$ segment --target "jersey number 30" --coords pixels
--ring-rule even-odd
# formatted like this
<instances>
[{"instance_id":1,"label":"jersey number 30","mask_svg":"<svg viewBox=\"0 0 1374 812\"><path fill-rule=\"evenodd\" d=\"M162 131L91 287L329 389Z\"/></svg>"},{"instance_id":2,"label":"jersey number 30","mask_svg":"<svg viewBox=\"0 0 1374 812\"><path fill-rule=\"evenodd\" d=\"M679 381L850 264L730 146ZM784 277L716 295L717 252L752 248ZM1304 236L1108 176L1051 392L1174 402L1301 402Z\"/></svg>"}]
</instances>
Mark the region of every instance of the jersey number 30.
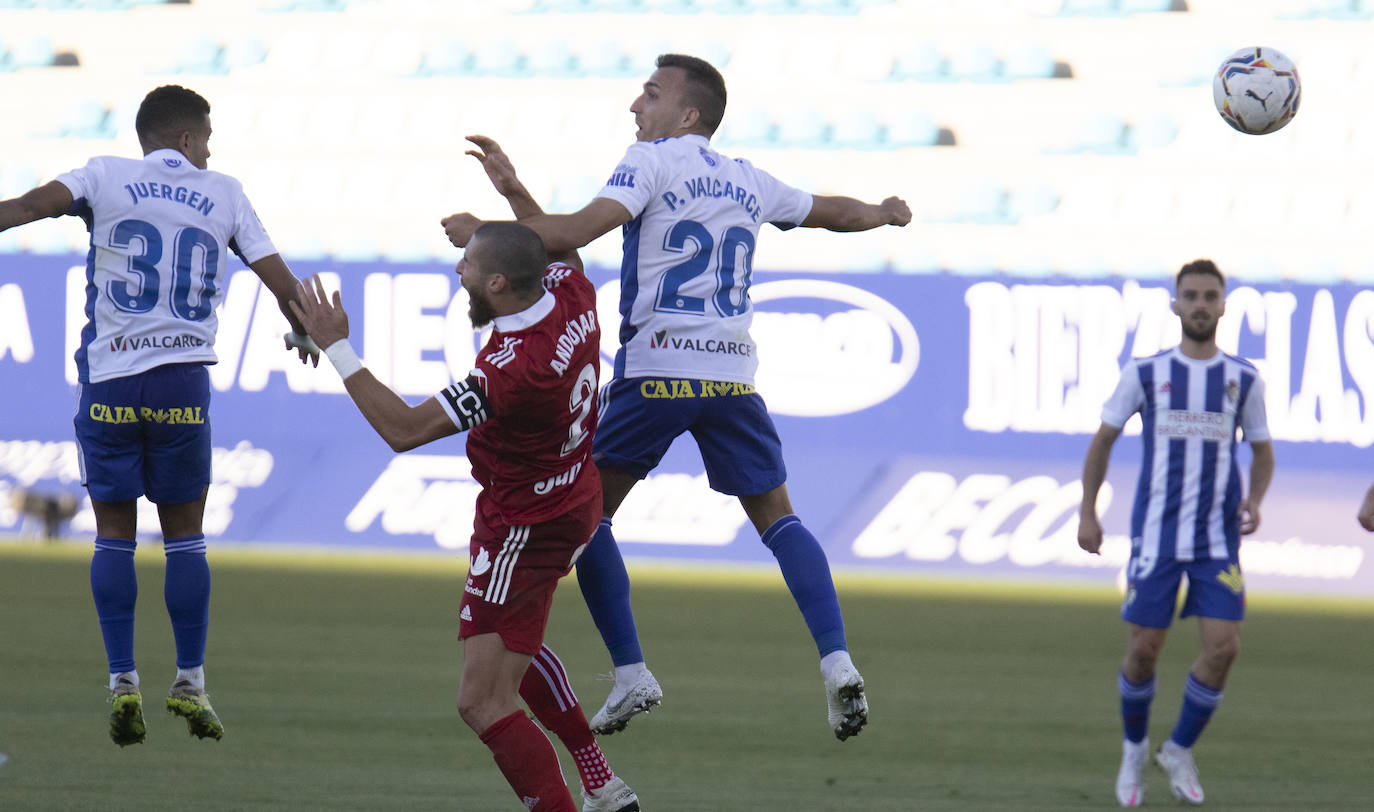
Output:
<instances>
[{"instance_id":1,"label":"jersey number 30","mask_svg":"<svg viewBox=\"0 0 1374 812\"><path fill-rule=\"evenodd\" d=\"M194 227L187 227L178 231L173 241L173 259L170 309L176 317L193 322L203 321L211 314L213 297L216 291L214 280L219 267L220 246L212 234ZM115 225L109 239L110 247L128 252L128 270L139 277L137 292L131 291L129 281L113 280L108 283L106 292L114 306L120 310L133 313L147 313L156 306L160 297L161 273L157 267L163 256L163 241L160 229L145 221L130 218ZM140 245L137 254L130 251L136 242Z\"/></svg>"},{"instance_id":2,"label":"jersey number 30","mask_svg":"<svg viewBox=\"0 0 1374 812\"><path fill-rule=\"evenodd\" d=\"M695 279L710 269L716 245L712 235L702 223L690 220L683 220L674 225L665 236L664 250L674 253L684 253L691 242L695 247L690 257L667 270L660 281L659 292L654 309L660 312L699 315L706 315L706 298L681 293ZM755 241L753 233L735 225L726 230L720 242L713 291L709 298L716 313L723 317L740 315L748 310L748 297Z\"/></svg>"}]
</instances>

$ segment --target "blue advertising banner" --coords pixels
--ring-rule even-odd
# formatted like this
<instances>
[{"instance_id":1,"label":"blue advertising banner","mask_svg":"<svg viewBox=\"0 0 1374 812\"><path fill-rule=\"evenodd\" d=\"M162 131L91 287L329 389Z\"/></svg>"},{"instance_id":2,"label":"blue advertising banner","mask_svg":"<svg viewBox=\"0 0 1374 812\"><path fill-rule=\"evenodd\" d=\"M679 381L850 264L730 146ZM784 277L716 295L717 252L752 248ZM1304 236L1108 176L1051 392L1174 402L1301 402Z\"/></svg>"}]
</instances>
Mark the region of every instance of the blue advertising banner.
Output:
<instances>
[{"instance_id":1,"label":"blue advertising banner","mask_svg":"<svg viewBox=\"0 0 1374 812\"><path fill-rule=\"evenodd\" d=\"M1180 337L1168 280L1055 280L939 275L859 275L756 272L751 290L760 360L758 387L776 418L788 462L791 500L838 567L1060 580L1117 578L1130 548L1125 532L1141 453L1136 424L1118 441L1100 504L1107 539L1101 557L1084 554L1075 544L1082 458L1124 360L1174 345ZM477 486L470 476L461 435L406 454L394 455L357 414L332 368L306 369L280 345L285 322L250 270L231 272L219 317L218 364L211 368L215 472L205 524L209 538L262 543L466 550ZM1252 587L1374 597L1374 577L1365 559L1372 542L1353 520L1360 498L1374 476L1369 448L1374 439L1374 292L1349 285L1250 285L1234 282L1218 337L1223 348L1253 360L1267 381L1266 406L1278 463L1258 532L1244 541L1243 562ZM23 492L71 494L84 501L70 528L76 536L94 533L93 516L84 500L70 425L76 402L74 352L84 316L84 259L9 254L0 260L0 534L32 526L12 497ZM297 275L319 273L342 292L358 350L371 371L413 403L466 374L484 337L469 326L466 297L450 267L432 264L295 262ZM713 562L771 562L735 499L711 491L690 437L676 443L661 467L634 489L614 521L626 555ZM611 269L592 269L603 326L604 378L615 349L619 279ZM140 528L156 538L156 513L146 504Z\"/></svg>"}]
</instances>

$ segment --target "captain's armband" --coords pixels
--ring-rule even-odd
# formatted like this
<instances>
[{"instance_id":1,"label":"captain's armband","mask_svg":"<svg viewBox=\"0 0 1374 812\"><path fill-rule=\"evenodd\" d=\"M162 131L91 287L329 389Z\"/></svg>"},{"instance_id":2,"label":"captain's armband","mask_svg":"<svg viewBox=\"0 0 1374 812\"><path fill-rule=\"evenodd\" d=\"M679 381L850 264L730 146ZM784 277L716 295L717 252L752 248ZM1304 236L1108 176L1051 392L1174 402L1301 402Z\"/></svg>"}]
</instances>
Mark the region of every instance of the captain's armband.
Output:
<instances>
[{"instance_id":1,"label":"captain's armband","mask_svg":"<svg viewBox=\"0 0 1374 812\"><path fill-rule=\"evenodd\" d=\"M476 378L470 375L462 381L453 384L438 394L437 399L459 431L466 431L488 420L492 413L491 404Z\"/></svg>"}]
</instances>

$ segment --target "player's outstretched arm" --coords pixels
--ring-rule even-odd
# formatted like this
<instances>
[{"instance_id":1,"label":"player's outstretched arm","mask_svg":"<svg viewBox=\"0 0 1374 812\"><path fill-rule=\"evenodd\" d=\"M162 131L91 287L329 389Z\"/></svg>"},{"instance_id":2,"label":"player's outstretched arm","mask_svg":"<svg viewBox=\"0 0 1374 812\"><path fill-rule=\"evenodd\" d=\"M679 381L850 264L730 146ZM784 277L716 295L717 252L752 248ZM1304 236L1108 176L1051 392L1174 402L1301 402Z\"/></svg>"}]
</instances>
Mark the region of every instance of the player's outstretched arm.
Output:
<instances>
[{"instance_id":1,"label":"player's outstretched arm","mask_svg":"<svg viewBox=\"0 0 1374 812\"><path fill-rule=\"evenodd\" d=\"M480 162L494 187L507 201L517 219L545 214L542 208L518 177L509 157L495 140L483 135L471 135L466 139L477 146L478 150L467 150L465 154L472 156ZM567 264L582 271L584 266L575 248L559 252L549 251L549 260Z\"/></svg>"},{"instance_id":2,"label":"player's outstretched arm","mask_svg":"<svg viewBox=\"0 0 1374 812\"><path fill-rule=\"evenodd\" d=\"M804 227L815 227L840 232L864 231L886 225L905 226L911 221L911 212L905 201L895 196L887 198L878 204L869 204L851 197L814 195L811 211L800 225Z\"/></svg>"},{"instance_id":3,"label":"player's outstretched arm","mask_svg":"<svg viewBox=\"0 0 1374 812\"><path fill-rule=\"evenodd\" d=\"M542 214L520 219L521 223L530 227L538 233L550 255L578 249L630 220L631 214L621 203L605 198L596 198L581 210L570 214ZM483 222L470 213L464 212L445 217L441 222L451 243L458 247L466 246L472 235Z\"/></svg>"},{"instance_id":4,"label":"player's outstretched arm","mask_svg":"<svg viewBox=\"0 0 1374 812\"><path fill-rule=\"evenodd\" d=\"M1357 517L1360 524L1363 528L1369 531L1374 531L1374 485L1371 485L1365 495Z\"/></svg>"},{"instance_id":5,"label":"player's outstretched arm","mask_svg":"<svg viewBox=\"0 0 1374 812\"><path fill-rule=\"evenodd\" d=\"M1242 534L1250 534L1256 531L1260 524L1260 505L1272 480L1275 464L1275 459L1272 441L1251 442L1252 458L1250 469L1250 478L1249 493L1239 506L1240 518L1240 529Z\"/></svg>"},{"instance_id":6,"label":"player's outstretched arm","mask_svg":"<svg viewBox=\"0 0 1374 812\"><path fill-rule=\"evenodd\" d=\"M250 266L276 298L279 308L292 328L292 332L285 335L285 348L297 350L301 361L318 367L320 347L309 337L299 319L290 306L293 301L298 301L300 284L279 254L273 254L253 262Z\"/></svg>"},{"instance_id":7,"label":"player's outstretched arm","mask_svg":"<svg viewBox=\"0 0 1374 812\"><path fill-rule=\"evenodd\" d=\"M71 191L60 181L51 181L43 185L35 188L16 198L0 201L0 232L44 218L61 216L69 210L73 201Z\"/></svg>"},{"instance_id":8,"label":"player's outstretched arm","mask_svg":"<svg viewBox=\"0 0 1374 812\"><path fill-rule=\"evenodd\" d=\"M1081 502L1078 535L1078 545L1089 553L1100 554L1103 534L1097 512L1097 499L1107 471L1112 447L1121 433L1121 429L1102 422L1092 441L1085 457L1082 478L1083 493Z\"/></svg>"},{"instance_id":9,"label":"player's outstretched arm","mask_svg":"<svg viewBox=\"0 0 1374 812\"><path fill-rule=\"evenodd\" d=\"M316 275L308 282L300 282L298 299L291 301L289 305L312 339L323 348L343 380L348 394L377 433L397 452L406 451L457 432L457 428L434 397L412 407L364 367L348 341L348 319L337 290L331 299L327 296L320 277Z\"/></svg>"}]
</instances>

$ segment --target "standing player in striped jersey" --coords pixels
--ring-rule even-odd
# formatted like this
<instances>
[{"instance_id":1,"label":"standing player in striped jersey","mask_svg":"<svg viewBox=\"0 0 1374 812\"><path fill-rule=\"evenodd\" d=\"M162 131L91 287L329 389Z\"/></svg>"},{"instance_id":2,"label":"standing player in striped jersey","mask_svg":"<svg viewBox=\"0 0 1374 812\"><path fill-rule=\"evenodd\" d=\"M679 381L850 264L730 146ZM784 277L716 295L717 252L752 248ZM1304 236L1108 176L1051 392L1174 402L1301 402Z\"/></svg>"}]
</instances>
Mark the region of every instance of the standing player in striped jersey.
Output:
<instances>
[{"instance_id":1,"label":"standing player in striped jersey","mask_svg":"<svg viewBox=\"0 0 1374 812\"><path fill-rule=\"evenodd\" d=\"M177 672L165 706L186 719L191 735L219 740L225 732L204 691L210 581L202 523L211 473L208 364L217 363L213 347L228 251L236 253L266 284L293 328L285 344L317 364L319 355L288 308L298 284L264 230L237 179L207 169L211 128L208 101L179 85L153 89L140 104L135 123L144 158L99 157L18 198L0 202L0 231L47 217L80 215L90 232L85 309L87 320L75 358L80 386L75 424L79 466L92 503L98 532L89 576L110 667L111 737L120 746L143 742L146 734L134 652L136 498L145 495L158 507L166 557L165 600L175 639Z\"/></svg>"},{"instance_id":2,"label":"standing player in striped jersey","mask_svg":"<svg viewBox=\"0 0 1374 812\"><path fill-rule=\"evenodd\" d=\"M578 567L579 582L589 609L615 664L615 686L591 725L599 734L622 730L632 716L662 702L661 687L645 665L630 604L628 575L612 534L611 518L635 484L651 473L676 437L690 431L700 448L711 488L735 496L775 558L818 648L830 727L841 741L859 732L869 716L864 682L849 656L841 611L823 547L794 513L788 494L780 440L762 399L755 391L756 349L749 332L754 309L748 295L758 231L767 222L785 229L798 225L838 231L858 231L910 222L910 208L896 196L871 205L849 197L813 195L787 185L749 163L714 152L709 143L726 110L726 84L716 68L696 57L669 54L658 57L657 67L630 108L638 127L636 139L595 199L577 213L521 218L554 250L581 247L617 227L623 227L624 251L621 275L621 348L615 359L614 378L601 392L604 408L594 450L605 495L604 517ZM461 247L481 221L464 212L442 221L450 240ZM692 395L670 399L650 397L655 389Z\"/></svg>"},{"instance_id":3,"label":"standing player in striped jersey","mask_svg":"<svg viewBox=\"0 0 1374 812\"><path fill-rule=\"evenodd\" d=\"M571 752L583 784L584 812L637 812L638 796L610 770L556 656L542 641L557 581L569 572L601 518L601 487L591 457L591 440L596 424L600 333L595 310L595 289L583 274L575 250L551 263L537 234L516 222L490 223L474 235L457 267L474 327L494 326L468 377L413 408L364 368L347 340L349 326L337 292L330 303L318 278L303 293L299 318L336 367L352 400L374 428L398 453L465 430L473 477L480 483L468 576L460 609L459 639L465 644L458 713L492 752L496 763L525 808L542 812L577 812L549 740L518 706L522 697L543 726L554 732ZM488 141L477 156L517 214L534 202L495 143Z\"/></svg>"},{"instance_id":4,"label":"standing player in striped jersey","mask_svg":"<svg viewBox=\"0 0 1374 812\"><path fill-rule=\"evenodd\" d=\"M1123 756L1115 790L1122 806L1140 806L1144 793L1143 771L1148 758L1148 714L1155 687L1155 666L1173 616L1182 577L1187 576L1188 586L1180 617L1199 616L1202 650L1186 679L1183 706L1171 735L1154 757L1168 774L1173 795L1187 803L1200 804L1204 799L1191 749L1219 703L1230 666L1237 655L1245 601L1239 561L1240 535L1253 533L1261 523L1259 507L1272 478L1274 455L1266 422L1263 382L1250 362L1219 351L1214 334L1225 307L1225 279L1211 260L1197 260L1182 267L1177 276L1173 309L1180 319L1183 336L1179 347L1127 363L1085 458L1078 542L1085 551L1098 554L1103 539L1096 506L1112 447L1129 417L1141 414L1144 455L1131 521L1132 546L1122 618L1130 625L1129 643L1118 675L1124 731ZM1252 448L1248 496L1244 494L1236 454L1238 428Z\"/></svg>"}]
</instances>

